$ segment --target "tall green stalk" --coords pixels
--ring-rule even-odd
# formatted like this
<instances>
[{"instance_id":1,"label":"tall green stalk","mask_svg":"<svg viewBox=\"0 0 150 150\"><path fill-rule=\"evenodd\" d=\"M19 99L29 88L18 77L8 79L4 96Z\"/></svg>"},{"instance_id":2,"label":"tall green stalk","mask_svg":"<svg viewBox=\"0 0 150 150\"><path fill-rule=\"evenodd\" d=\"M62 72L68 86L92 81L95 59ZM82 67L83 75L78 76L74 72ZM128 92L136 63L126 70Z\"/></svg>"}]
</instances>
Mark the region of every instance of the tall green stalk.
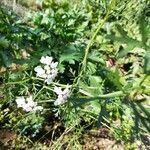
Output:
<instances>
[{"instance_id":1,"label":"tall green stalk","mask_svg":"<svg viewBox=\"0 0 150 150\"><path fill-rule=\"evenodd\" d=\"M106 15L103 20L99 20L98 25L89 42L85 50L85 54L82 62L81 63L81 67L79 73L79 74L74 80L73 87L73 91L74 89L78 84L80 82L82 75L86 72L87 64L87 60L90 49L90 48L92 45L96 36L107 20L108 20L109 16L116 5L116 1L118 0L111 0L111 1L108 7L108 11L107 11Z\"/></svg>"}]
</instances>

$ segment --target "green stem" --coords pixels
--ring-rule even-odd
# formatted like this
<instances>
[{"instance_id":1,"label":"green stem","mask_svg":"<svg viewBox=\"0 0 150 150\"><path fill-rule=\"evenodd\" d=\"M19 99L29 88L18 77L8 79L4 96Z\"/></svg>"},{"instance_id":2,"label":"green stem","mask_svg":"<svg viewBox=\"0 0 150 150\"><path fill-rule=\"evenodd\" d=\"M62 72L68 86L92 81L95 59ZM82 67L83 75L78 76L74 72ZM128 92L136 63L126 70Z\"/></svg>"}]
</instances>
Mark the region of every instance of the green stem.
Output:
<instances>
[{"instance_id":1,"label":"green stem","mask_svg":"<svg viewBox=\"0 0 150 150\"><path fill-rule=\"evenodd\" d=\"M44 89L48 89L48 90L52 91L54 90L46 86L43 86Z\"/></svg>"},{"instance_id":2,"label":"green stem","mask_svg":"<svg viewBox=\"0 0 150 150\"><path fill-rule=\"evenodd\" d=\"M22 84L31 80L37 80L44 81L44 79L36 77L30 77L32 78L28 78L24 80L20 81L11 82L5 83L5 85L9 85L18 84ZM52 82L52 85L56 86L54 85L62 87L66 88L64 87L69 87L69 88L73 85L69 85L61 84L56 82Z\"/></svg>"},{"instance_id":3,"label":"green stem","mask_svg":"<svg viewBox=\"0 0 150 150\"><path fill-rule=\"evenodd\" d=\"M55 101L52 99L48 99L50 100L46 100L38 101L38 103L42 103L51 102Z\"/></svg>"},{"instance_id":4,"label":"green stem","mask_svg":"<svg viewBox=\"0 0 150 150\"><path fill-rule=\"evenodd\" d=\"M32 77L33 80L38 80L43 81L44 79L36 77Z\"/></svg>"},{"instance_id":5,"label":"green stem","mask_svg":"<svg viewBox=\"0 0 150 150\"><path fill-rule=\"evenodd\" d=\"M80 80L82 76L85 72L87 67L87 61L88 55L90 48L92 45L96 36L102 27L105 23L107 19L108 19L110 14L111 14L111 10L115 7L116 1L117 0L112 0L110 3L109 7L108 5L108 11L106 15L102 21L101 20L98 22L98 26L91 38L85 50L85 54L83 60L81 64L81 67L78 77L74 79L73 86L73 88L77 86L80 81Z\"/></svg>"},{"instance_id":6,"label":"green stem","mask_svg":"<svg viewBox=\"0 0 150 150\"><path fill-rule=\"evenodd\" d=\"M149 75L147 74L145 74L143 78L139 84L140 87Z\"/></svg>"},{"instance_id":7,"label":"green stem","mask_svg":"<svg viewBox=\"0 0 150 150\"><path fill-rule=\"evenodd\" d=\"M115 92L102 95L98 95L98 98L110 98L117 97L124 96L124 95L123 91L117 91Z\"/></svg>"},{"instance_id":8,"label":"green stem","mask_svg":"<svg viewBox=\"0 0 150 150\"><path fill-rule=\"evenodd\" d=\"M126 94L122 91L117 91L115 92L101 95L96 96L98 97L96 98L109 98L116 97L123 96ZM89 97L93 97L95 96L83 90L79 90L79 92Z\"/></svg>"},{"instance_id":9,"label":"green stem","mask_svg":"<svg viewBox=\"0 0 150 150\"><path fill-rule=\"evenodd\" d=\"M5 83L5 85L9 85L18 84L22 84L32 79L30 78L20 81L12 82Z\"/></svg>"},{"instance_id":10,"label":"green stem","mask_svg":"<svg viewBox=\"0 0 150 150\"><path fill-rule=\"evenodd\" d=\"M44 88L44 85L37 93L34 97L34 99L41 93Z\"/></svg>"},{"instance_id":11,"label":"green stem","mask_svg":"<svg viewBox=\"0 0 150 150\"><path fill-rule=\"evenodd\" d=\"M52 82L52 84L58 86L62 87L66 88L64 87L69 87L69 88L73 85L69 85L67 84L68 85L58 83L56 82Z\"/></svg>"}]
</instances>

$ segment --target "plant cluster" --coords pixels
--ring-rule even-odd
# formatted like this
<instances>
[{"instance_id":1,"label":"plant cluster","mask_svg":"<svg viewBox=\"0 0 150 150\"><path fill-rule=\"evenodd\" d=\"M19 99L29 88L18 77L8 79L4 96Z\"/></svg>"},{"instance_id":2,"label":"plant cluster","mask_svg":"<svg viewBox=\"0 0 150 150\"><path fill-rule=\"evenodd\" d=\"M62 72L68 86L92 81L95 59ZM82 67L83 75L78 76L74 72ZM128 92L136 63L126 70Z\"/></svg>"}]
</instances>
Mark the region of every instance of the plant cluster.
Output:
<instances>
[{"instance_id":1,"label":"plant cluster","mask_svg":"<svg viewBox=\"0 0 150 150\"><path fill-rule=\"evenodd\" d=\"M109 0L99 1L91 0L73 1L42 0L37 2L40 6L40 10L28 13L26 17L22 18L18 16L7 8L0 6L0 67L0 99L1 97L0 108L1 112L0 123L2 127L12 128L21 135L25 135L31 138L39 136L47 125L51 126L51 123L57 124L57 121L61 122L62 131L55 135L60 141L63 136L57 137L61 132L68 133L71 131L81 136L81 131L77 130L82 127L82 132L86 132L86 128L93 128L96 124L98 128L103 127L109 128L116 140L121 141L128 145L145 133L148 133L150 128L149 120L150 76L150 38L150 18L148 8L150 2L146 0L130 1ZM56 140L54 135L56 129L60 129L58 126L52 128L52 140ZM73 146L73 142L77 142L77 138L73 133L74 140L71 145ZM46 117L51 115L51 118Z\"/></svg>"}]
</instances>

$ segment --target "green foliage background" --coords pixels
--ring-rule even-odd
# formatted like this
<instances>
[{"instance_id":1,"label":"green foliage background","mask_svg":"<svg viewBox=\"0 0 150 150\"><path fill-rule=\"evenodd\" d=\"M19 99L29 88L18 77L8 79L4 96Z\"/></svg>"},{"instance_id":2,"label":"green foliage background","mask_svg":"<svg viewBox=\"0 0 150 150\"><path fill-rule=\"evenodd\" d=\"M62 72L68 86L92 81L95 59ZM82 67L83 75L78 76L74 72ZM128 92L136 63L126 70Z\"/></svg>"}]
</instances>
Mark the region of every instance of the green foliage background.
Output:
<instances>
[{"instance_id":1,"label":"green foliage background","mask_svg":"<svg viewBox=\"0 0 150 150\"><path fill-rule=\"evenodd\" d=\"M72 126L81 127L81 122L85 122L85 127L87 123L89 126L106 127L110 128L115 138L129 144L134 139L138 139L143 134L149 132L150 127L149 123L150 119L149 117L150 81L150 55L149 57L150 49L150 2L147 0L123 0L125 1L117 0L89 0L75 1L64 0L60 1L46 0L38 1L33 6L37 9L33 9L23 17L18 16L10 8L0 5L0 66L5 67L6 71L0 74L1 80L2 99L1 104L1 112L3 117L0 119L2 126L11 128L16 122L15 130L22 134L36 136L47 122L46 117L47 114L57 114L56 119L62 122L65 128ZM52 102L46 104L45 100L54 98L53 93L47 92L46 85L42 85L42 81L37 81L34 77L34 67L38 65L40 57L45 55L53 56L54 60L59 62L59 68L60 72L57 80L63 84L68 84L72 85L71 94L67 104L59 107L55 107ZM19 114L25 115L23 112L17 113L14 98L19 95L36 95L37 91L41 91L36 101L41 102L45 108L43 115L35 114L28 115L25 122ZM12 70L12 64L19 65L19 69ZM18 1L28 7L31 3ZM22 55L23 51L27 54L27 58ZM118 119L120 122L119 126L115 126ZM30 133L29 129L33 129L33 133ZM8 107L7 113L4 113Z\"/></svg>"}]
</instances>

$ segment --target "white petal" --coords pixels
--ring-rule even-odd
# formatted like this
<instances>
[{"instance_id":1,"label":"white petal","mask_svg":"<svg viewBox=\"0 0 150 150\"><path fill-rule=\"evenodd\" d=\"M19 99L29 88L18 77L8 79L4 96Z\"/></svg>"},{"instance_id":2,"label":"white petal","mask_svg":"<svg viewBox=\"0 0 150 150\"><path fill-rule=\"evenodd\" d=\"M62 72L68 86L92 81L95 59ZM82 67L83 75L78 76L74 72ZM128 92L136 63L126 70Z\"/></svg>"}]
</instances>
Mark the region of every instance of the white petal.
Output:
<instances>
[{"instance_id":1,"label":"white petal","mask_svg":"<svg viewBox=\"0 0 150 150\"><path fill-rule=\"evenodd\" d=\"M39 74L44 74L45 72L45 70L40 66L38 66L34 68L34 71L38 73Z\"/></svg>"},{"instance_id":2,"label":"white petal","mask_svg":"<svg viewBox=\"0 0 150 150\"><path fill-rule=\"evenodd\" d=\"M54 103L55 106L62 104L62 101L61 101L57 99Z\"/></svg>"},{"instance_id":3,"label":"white petal","mask_svg":"<svg viewBox=\"0 0 150 150\"><path fill-rule=\"evenodd\" d=\"M46 64L45 61L46 63L46 59L43 55L40 60L40 61L42 64Z\"/></svg>"},{"instance_id":4,"label":"white petal","mask_svg":"<svg viewBox=\"0 0 150 150\"><path fill-rule=\"evenodd\" d=\"M43 109L43 107L41 106L37 106L32 110L34 111L38 111L38 110L42 111Z\"/></svg>"},{"instance_id":5,"label":"white petal","mask_svg":"<svg viewBox=\"0 0 150 150\"><path fill-rule=\"evenodd\" d=\"M28 112L32 111L32 107L31 107L28 105L24 105L23 110L27 112Z\"/></svg>"},{"instance_id":6,"label":"white petal","mask_svg":"<svg viewBox=\"0 0 150 150\"><path fill-rule=\"evenodd\" d=\"M21 106L25 105L25 99L22 95L21 97L17 97L16 100L17 106L19 107L23 107Z\"/></svg>"},{"instance_id":7,"label":"white petal","mask_svg":"<svg viewBox=\"0 0 150 150\"><path fill-rule=\"evenodd\" d=\"M63 95L63 99L66 100L67 100L67 99L69 95L68 94L64 94L66 95Z\"/></svg>"},{"instance_id":8,"label":"white petal","mask_svg":"<svg viewBox=\"0 0 150 150\"><path fill-rule=\"evenodd\" d=\"M47 70L46 73L49 74L51 73L51 70Z\"/></svg>"},{"instance_id":9,"label":"white petal","mask_svg":"<svg viewBox=\"0 0 150 150\"><path fill-rule=\"evenodd\" d=\"M46 71L50 70L51 69L49 65L45 65L44 68Z\"/></svg>"},{"instance_id":10,"label":"white petal","mask_svg":"<svg viewBox=\"0 0 150 150\"><path fill-rule=\"evenodd\" d=\"M50 66L51 66L52 69L56 68L58 64L58 62L54 62L56 63L52 62Z\"/></svg>"},{"instance_id":11,"label":"white petal","mask_svg":"<svg viewBox=\"0 0 150 150\"><path fill-rule=\"evenodd\" d=\"M47 74L43 73L45 74L37 74L37 76L45 79L47 78Z\"/></svg>"},{"instance_id":12,"label":"white petal","mask_svg":"<svg viewBox=\"0 0 150 150\"><path fill-rule=\"evenodd\" d=\"M26 98L27 104L27 105L31 107L35 107L37 104L38 103L33 101L33 97L31 96L30 96Z\"/></svg>"},{"instance_id":13,"label":"white petal","mask_svg":"<svg viewBox=\"0 0 150 150\"><path fill-rule=\"evenodd\" d=\"M50 75L49 73L47 76L47 79L51 79L52 77L51 73Z\"/></svg>"},{"instance_id":14,"label":"white petal","mask_svg":"<svg viewBox=\"0 0 150 150\"><path fill-rule=\"evenodd\" d=\"M61 87L54 87L54 92L58 95L62 94L62 92Z\"/></svg>"},{"instance_id":15,"label":"white petal","mask_svg":"<svg viewBox=\"0 0 150 150\"><path fill-rule=\"evenodd\" d=\"M54 80L56 77L58 73L56 69L55 71L54 68L51 72L51 78Z\"/></svg>"},{"instance_id":16,"label":"white petal","mask_svg":"<svg viewBox=\"0 0 150 150\"><path fill-rule=\"evenodd\" d=\"M65 90L64 88L63 95L68 95L69 93L69 89L67 87Z\"/></svg>"},{"instance_id":17,"label":"white petal","mask_svg":"<svg viewBox=\"0 0 150 150\"><path fill-rule=\"evenodd\" d=\"M57 75L52 75L51 79L54 80L55 79Z\"/></svg>"},{"instance_id":18,"label":"white petal","mask_svg":"<svg viewBox=\"0 0 150 150\"><path fill-rule=\"evenodd\" d=\"M30 107L36 107L37 105L37 103L32 100L32 96L31 96L25 100L27 100L27 105Z\"/></svg>"},{"instance_id":19,"label":"white petal","mask_svg":"<svg viewBox=\"0 0 150 150\"><path fill-rule=\"evenodd\" d=\"M54 101L54 105L60 105L66 102L63 98L62 95L59 95L55 102Z\"/></svg>"},{"instance_id":20,"label":"white petal","mask_svg":"<svg viewBox=\"0 0 150 150\"><path fill-rule=\"evenodd\" d=\"M47 84L51 84L52 83L52 79L50 78L46 79L45 81Z\"/></svg>"},{"instance_id":21,"label":"white petal","mask_svg":"<svg viewBox=\"0 0 150 150\"><path fill-rule=\"evenodd\" d=\"M51 72L53 74L57 74L58 72L58 70L56 69L52 69Z\"/></svg>"},{"instance_id":22,"label":"white petal","mask_svg":"<svg viewBox=\"0 0 150 150\"><path fill-rule=\"evenodd\" d=\"M52 57L46 56L47 57L42 56L40 60L41 63L43 64L50 65L52 61Z\"/></svg>"},{"instance_id":23,"label":"white petal","mask_svg":"<svg viewBox=\"0 0 150 150\"><path fill-rule=\"evenodd\" d=\"M27 102L34 101L31 99L33 99L31 95L30 96L26 98Z\"/></svg>"},{"instance_id":24,"label":"white petal","mask_svg":"<svg viewBox=\"0 0 150 150\"><path fill-rule=\"evenodd\" d=\"M54 103L55 107L56 106L61 104L57 99Z\"/></svg>"}]
</instances>

